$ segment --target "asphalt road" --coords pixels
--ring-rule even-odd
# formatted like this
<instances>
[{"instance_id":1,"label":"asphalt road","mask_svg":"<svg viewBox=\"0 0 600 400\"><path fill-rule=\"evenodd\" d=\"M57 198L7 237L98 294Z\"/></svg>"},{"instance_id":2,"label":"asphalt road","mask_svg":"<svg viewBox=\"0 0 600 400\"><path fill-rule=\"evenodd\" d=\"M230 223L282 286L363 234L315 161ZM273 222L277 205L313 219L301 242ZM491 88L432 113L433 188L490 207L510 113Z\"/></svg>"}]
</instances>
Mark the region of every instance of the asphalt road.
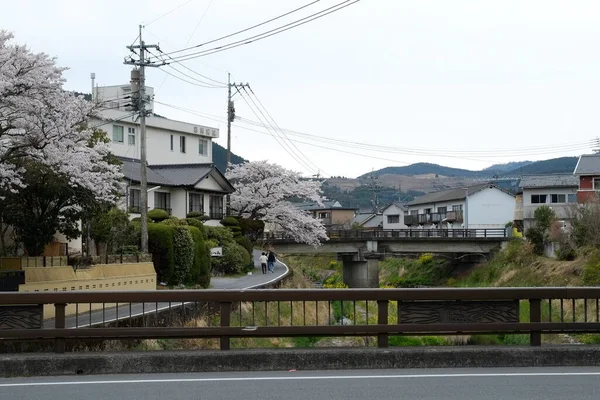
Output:
<instances>
[{"instance_id":1,"label":"asphalt road","mask_svg":"<svg viewBox=\"0 0 600 400\"><path fill-rule=\"evenodd\" d=\"M600 398L600 368L526 368L520 369L371 370L367 371L326 371L223 373L153 375L120 375L18 378L0 379L0 392L3 398L14 400L23 399L128 399L132 400L171 399L230 399L241 398L245 400L374 399L488 400L505 399L532 400L562 400L566 399L593 400Z\"/></svg>"},{"instance_id":2,"label":"asphalt road","mask_svg":"<svg viewBox=\"0 0 600 400\"><path fill-rule=\"evenodd\" d=\"M158 310L172 309L180 307L181 303L170 303L165 303L128 303L118 307L113 307L91 312L82 312L75 316L67 317L65 321L67 328L86 327L90 325L90 320L92 326L101 324L105 322L127 319L133 316L137 316L154 313ZM250 289L278 279L287 272L286 266L280 262L276 262L274 273L262 274L261 267L258 259L261 251L255 250L253 255L255 264L255 269L252 274L236 278L211 278L211 289ZM54 319L49 319L44 321L44 328L50 328L54 327Z\"/></svg>"}]
</instances>

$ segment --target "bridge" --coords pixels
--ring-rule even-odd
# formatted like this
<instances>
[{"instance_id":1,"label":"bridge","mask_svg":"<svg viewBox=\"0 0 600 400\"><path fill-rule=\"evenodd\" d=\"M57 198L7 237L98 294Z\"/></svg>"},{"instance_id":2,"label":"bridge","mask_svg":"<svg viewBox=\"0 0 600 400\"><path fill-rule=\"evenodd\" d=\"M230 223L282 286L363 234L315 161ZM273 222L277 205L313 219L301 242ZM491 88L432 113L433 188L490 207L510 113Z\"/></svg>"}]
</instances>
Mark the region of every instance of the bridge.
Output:
<instances>
[{"instance_id":1,"label":"bridge","mask_svg":"<svg viewBox=\"0 0 600 400\"><path fill-rule=\"evenodd\" d=\"M284 232L266 233L262 238L262 244L279 254L300 254L335 253L344 264L344 282L351 287L378 287L378 266L379 260L392 255L411 255L426 253L440 254L456 260L469 258L481 261L482 257L489 258L492 252L500 248L504 242L510 240L512 231L505 229L408 229L404 230L376 230L372 231L356 230L328 230L327 234L329 239L318 247L296 242L292 236Z\"/></svg>"}]
</instances>

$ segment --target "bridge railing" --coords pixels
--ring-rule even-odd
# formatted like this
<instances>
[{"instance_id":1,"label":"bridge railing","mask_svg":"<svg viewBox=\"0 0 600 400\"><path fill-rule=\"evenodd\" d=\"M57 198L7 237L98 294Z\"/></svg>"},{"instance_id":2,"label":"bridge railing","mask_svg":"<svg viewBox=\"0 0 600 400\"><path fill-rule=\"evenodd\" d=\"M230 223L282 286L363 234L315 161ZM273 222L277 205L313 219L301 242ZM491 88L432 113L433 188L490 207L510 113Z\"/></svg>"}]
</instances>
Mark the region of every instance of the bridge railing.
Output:
<instances>
[{"instance_id":1,"label":"bridge railing","mask_svg":"<svg viewBox=\"0 0 600 400\"><path fill-rule=\"evenodd\" d=\"M350 229L346 230L332 229L327 230L327 236L331 239L357 239L366 240L377 239L390 240L413 239L441 239L472 240L502 238L507 238L507 233L506 229L500 228L495 229L413 229L391 230L354 230ZM263 234L262 239L274 241L281 240L293 240L292 236L285 232L269 232Z\"/></svg>"},{"instance_id":2,"label":"bridge railing","mask_svg":"<svg viewBox=\"0 0 600 400\"><path fill-rule=\"evenodd\" d=\"M55 352L65 352L65 340L84 339L122 339L217 338L223 351L237 346L240 338L297 337L373 337L379 347L387 347L389 336L508 334L528 334L532 346L540 346L542 334L577 333L600 333L600 288L564 288L435 288L413 289L330 289L221 291L217 290L197 290L122 292L18 293L0 293L0 341L53 340ZM43 323L40 311L45 304L51 307L54 319ZM79 305L80 314L70 317L66 311L73 304ZM124 318L129 319L115 326L115 309ZM85 318L90 323L74 324L74 318ZM185 315L203 319L202 323L188 319ZM100 310L92 305L102 305Z\"/></svg>"}]
</instances>

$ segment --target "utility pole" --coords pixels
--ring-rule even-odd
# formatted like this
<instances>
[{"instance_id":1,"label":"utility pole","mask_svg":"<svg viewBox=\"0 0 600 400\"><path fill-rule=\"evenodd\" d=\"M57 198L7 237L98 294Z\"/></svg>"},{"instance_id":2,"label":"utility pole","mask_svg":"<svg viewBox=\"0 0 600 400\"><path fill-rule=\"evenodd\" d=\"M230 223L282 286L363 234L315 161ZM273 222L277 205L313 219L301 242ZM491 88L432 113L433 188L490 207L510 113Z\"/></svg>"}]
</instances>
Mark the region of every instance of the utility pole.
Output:
<instances>
[{"instance_id":1,"label":"utility pole","mask_svg":"<svg viewBox=\"0 0 600 400\"><path fill-rule=\"evenodd\" d=\"M135 49L139 49L139 60L129 59L124 61L124 64L137 66L139 68L133 70L131 74L132 98L132 103L134 110L138 111L140 122L140 175L141 173L140 186L141 242L140 250L143 254L148 252L148 226L147 221L148 201L147 178L146 135L146 105L147 101L145 91L145 67L154 65L146 62L145 55L145 51L149 48L154 48L159 49L158 45L146 45L142 38L142 25L139 25L139 45L126 46L135 54Z\"/></svg>"},{"instance_id":2,"label":"utility pole","mask_svg":"<svg viewBox=\"0 0 600 400\"><path fill-rule=\"evenodd\" d=\"M235 119L235 110L234 103L232 100L232 88L236 88L239 93L239 88L250 87L248 83L245 84L241 83L231 83L231 77L229 72L228 75L228 89L227 112L227 141L226 164L226 171L231 163L231 124ZM226 215L229 216L231 211L230 202L230 196L231 195L227 194L226 199Z\"/></svg>"}]
</instances>

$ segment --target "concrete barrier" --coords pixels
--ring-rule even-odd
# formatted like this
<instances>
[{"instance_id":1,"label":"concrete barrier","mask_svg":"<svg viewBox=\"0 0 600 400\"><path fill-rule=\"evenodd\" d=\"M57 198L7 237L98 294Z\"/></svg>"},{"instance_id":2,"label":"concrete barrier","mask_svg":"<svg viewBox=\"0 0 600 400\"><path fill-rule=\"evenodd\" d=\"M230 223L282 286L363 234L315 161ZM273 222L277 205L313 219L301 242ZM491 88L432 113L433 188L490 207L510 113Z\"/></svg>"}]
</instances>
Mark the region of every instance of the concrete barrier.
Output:
<instances>
[{"instance_id":1,"label":"concrete barrier","mask_svg":"<svg viewBox=\"0 0 600 400\"><path fill-rule=\"evenodd\" d=\"M162 373L261 371L364 369L443 368L504 367L538 367L575 366L579 367L600 366L600 346L563 345L539 347L438 347L378 349L374 348L360 349L283 349L216 351L175 351L99 353L33 354L13 354L0 356L0 377L73 375Z\"/></svg>"}]
</instances>

